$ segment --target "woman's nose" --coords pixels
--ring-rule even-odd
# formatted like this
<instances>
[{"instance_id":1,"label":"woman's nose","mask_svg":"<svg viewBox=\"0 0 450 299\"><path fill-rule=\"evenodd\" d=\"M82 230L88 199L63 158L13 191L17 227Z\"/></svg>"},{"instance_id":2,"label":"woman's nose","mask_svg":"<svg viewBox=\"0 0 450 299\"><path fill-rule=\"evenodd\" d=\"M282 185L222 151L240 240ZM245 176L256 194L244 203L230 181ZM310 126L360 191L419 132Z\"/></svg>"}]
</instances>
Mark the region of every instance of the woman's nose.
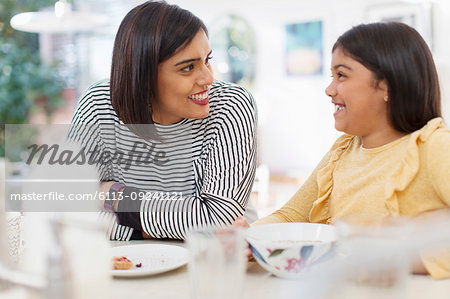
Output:
<instances>
[{"instance_id":1,"label":"woman's nose","mask_svg":"<svg viewBox=\"0 0 450 299\"><path fill-rule=\"evenodd\" d=\"M199 75L198 80L198 84L203 86L204 85L211 85L214 81L213 71L212 71L211 67L207 66L204 66Z\"/></svg>"}]
</instances>

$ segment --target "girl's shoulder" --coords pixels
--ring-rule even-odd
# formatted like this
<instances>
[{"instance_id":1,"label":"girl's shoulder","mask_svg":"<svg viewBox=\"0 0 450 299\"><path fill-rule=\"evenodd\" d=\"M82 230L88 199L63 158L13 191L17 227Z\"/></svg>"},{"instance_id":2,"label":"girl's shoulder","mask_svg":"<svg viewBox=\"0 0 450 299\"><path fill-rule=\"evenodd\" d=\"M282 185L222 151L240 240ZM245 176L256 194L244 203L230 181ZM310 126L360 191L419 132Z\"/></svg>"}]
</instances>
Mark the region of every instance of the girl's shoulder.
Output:
<instances>
[{"instance_id":1,"label":"girl's shoulder","mask_svg":"<svg viewBox=\"0 0 450 299\"><path fill-rule=\"evenodd\" d=\"M420 147L424 150L434 152L432 153L437 154L440 152L447 154L450 147L450 129L445 126L438 128L426 135L422 135L420 139L421 139Z\"/></svg>"},{"instance_id":2,"label":"girl's shoulder","mask_svg":"<svg viewBox=\"0 0 450 299\"><path fill-rule=\"evenodd\" d=\"M430 148L439 147L443 146L450 145L450 130L445 124L442 118L435 118L427 122L427 124L420 129L410 134L411 141L419 145L424 148Z\"/></svg>"}]
</instances>

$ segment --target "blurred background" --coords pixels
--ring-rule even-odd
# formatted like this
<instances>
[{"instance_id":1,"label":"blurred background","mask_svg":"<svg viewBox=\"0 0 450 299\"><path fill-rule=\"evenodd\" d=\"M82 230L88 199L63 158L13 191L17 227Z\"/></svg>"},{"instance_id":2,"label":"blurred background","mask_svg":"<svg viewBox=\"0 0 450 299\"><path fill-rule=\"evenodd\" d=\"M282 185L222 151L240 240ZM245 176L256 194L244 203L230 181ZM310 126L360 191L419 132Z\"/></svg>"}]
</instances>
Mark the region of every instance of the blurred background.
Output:
<instances>
[{"instance_id":1,"label":"blurred background","mask_svg":"<svg viewBox=\"0 0 450 299\"><path fill-rule=\"evenodd\" d=\"M450 25L450 1L442 0L416 1L358 0L317 0L313 1L295 0L268 1L264 0L175 0L170 2L190 10L204 21L208 27L213 54L212 64L217 78L241 84L250 90L256 99L259 111L259 166L253 199L262 216L283 204L297 189L339 135L334 129L333 106L323 91L330 81L331 46L340 34L357 24L383 20L394 20L404 22L414 27L422 34L432 50L440 77L443 98L444 118L450 117L450 105L447 99L450 92L450 42L447 36ZM69 123L79 97L90 84L109 76L114 37L121 20L130 9L145 1L129 0L82 0L58 1L62 6L51 0L3 0L0 4L0 124L32 123ZM17 14L37 11L51 13L53 17L40 18ZM55 13L57 18L66 18L65 26L55 25ZM11 24L11 18L17 15L16 19Z\"/></svg>"}]
</instances>

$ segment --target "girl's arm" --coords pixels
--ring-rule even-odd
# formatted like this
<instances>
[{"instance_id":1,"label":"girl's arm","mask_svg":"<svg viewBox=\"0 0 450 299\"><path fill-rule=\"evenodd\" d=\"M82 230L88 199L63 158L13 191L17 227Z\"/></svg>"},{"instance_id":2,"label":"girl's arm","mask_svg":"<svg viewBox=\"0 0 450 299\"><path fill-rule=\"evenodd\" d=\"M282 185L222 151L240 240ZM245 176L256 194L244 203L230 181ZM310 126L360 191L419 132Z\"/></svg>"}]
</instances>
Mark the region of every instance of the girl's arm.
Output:
<instances>
[{"instance_id":1,"label":"girl's arm","mask_svg":"<svg viewBox=\"0 0 450 299\"><path fill-rule=\"evenodd\" d=\"M309 222L309 214L312 207L313 203L317 198L318 194L317 173L322 168L328 163L330 156L330 151L323 158L309 177L301 187L283 207L271 214L251 224L256 225L271 223L290 222Z\"/></svg>"}]
</instances>

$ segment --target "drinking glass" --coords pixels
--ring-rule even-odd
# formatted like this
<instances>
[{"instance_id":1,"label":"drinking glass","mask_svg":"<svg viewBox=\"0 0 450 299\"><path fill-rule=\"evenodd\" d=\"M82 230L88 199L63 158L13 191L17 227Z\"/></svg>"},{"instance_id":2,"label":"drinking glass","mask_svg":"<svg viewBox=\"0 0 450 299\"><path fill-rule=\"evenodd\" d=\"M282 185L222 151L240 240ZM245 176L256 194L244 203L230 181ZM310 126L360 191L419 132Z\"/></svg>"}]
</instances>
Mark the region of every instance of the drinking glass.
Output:
<instances>
[{"instance_id":1,"label":"drinking glass","mask_svg":"<svg viewBox=\"0 0 450 299\"><path fill-rule=\"evenodd\" d=\"M7 232L8 248L10 259L15 263L19 263L22 250L23 246L22 245L22 233L21 235L22 227L22 217L21 213L17 212L6 212L6 222L7 222L6 226Z\"/></svg>"},{"instance_id":2,"label":"drinking glass","mask_svg":"<svg viewBox=\"0 0 450 299\"><path fill-rule=\"evenodd\" d=\"M190 254L190 261L188 266L190 281L190 291L192 299L237 299L242 297L246 266L246 257L245 253L246 247L245 232L239 228L231 227L223 229L200 229L191 231L187 236L187 244Z\"/></svg>"},{"instance_id":3,"label":"drinking glass","mask_svg":"<svg viewBox=\"0 0 450 299\"><path fill-rule=\"evenodd\" d=\"M405 238L411 234L414 227L402 218L396 219L357 218L351 217L337 223L341 236L338 252L343 261L341 268L344 289L339 292L345 298L390 298L394 299L408 298L408 291L407 278L409 274L411 254L411 249Z\"/></svg>"}]
</instances>

